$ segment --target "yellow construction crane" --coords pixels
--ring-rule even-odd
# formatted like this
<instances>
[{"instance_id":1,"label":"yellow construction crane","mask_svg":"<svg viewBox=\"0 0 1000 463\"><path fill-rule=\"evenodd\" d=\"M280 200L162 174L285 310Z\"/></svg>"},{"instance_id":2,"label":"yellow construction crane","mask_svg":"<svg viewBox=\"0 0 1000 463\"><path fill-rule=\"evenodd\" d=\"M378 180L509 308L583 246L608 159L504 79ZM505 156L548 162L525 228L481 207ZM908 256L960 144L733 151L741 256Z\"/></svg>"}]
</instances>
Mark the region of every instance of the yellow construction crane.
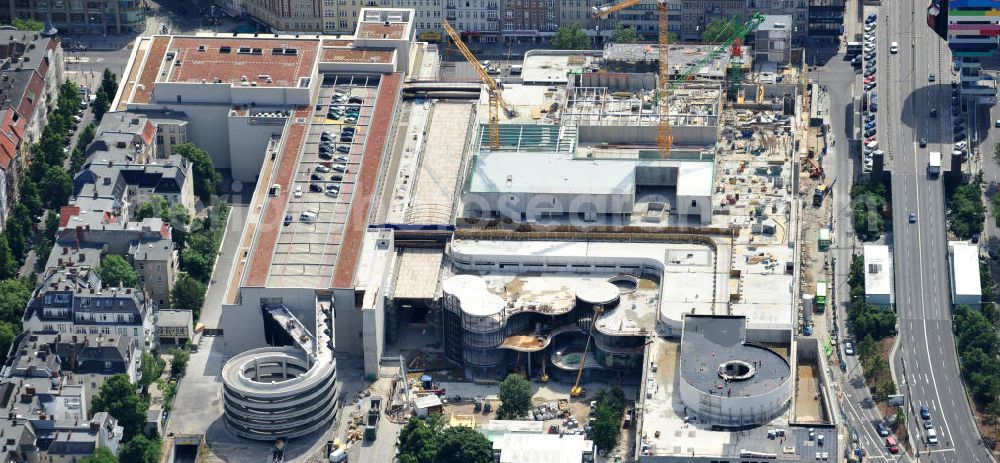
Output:
<instances>
[{"instance_id":1,"label":"yellow construction crane","mask_svg":"<svg viewBox=\"0 0 1000 463\"><path fill-rule=\"evenodd\" d=\"M574 384L570 391L571 397L583 397L586 393L586 389L580 386L580 385L590 343L593 336L594 327L599 317L603 311L602 307L599 306L594 308L594 314L591 322L585 347L580 359L580 363L577 376Z\"/></svg>"},{"instance_id":2,"label":"yellow construction crane","mask_svg":"<svg viewBox=\"0 0 1000 463\"><path fill-rule=\"evenodd\" d=\"M491 149L499 149L500 145L499 138L499 110L502 107L508 116L514 115L515 112L502 97L502 92L498 84L487 72L461 39L459 35L449 23L447 20L443 20L442 25L447 34L450 36L456 47L470 64L483 82L488 87L489 103L489 123L490 145Z\"/></svg>"},{"instance_id":3,"label":"yellow construction crane","mask_svg":"<svg viewBox=\"0 0 1000 463\"><path fill-rule=\"evenodd\" d=\"M658 16L658 39L659 65L658 82L656 91L657 111L658 115L657 144L660 158L668 158L672 140L669 116L669 67L668 58L669 36L666 0L658 0L657 4ZM593 12L593 17L599 19L626 8L639 4L643 0L625 0L616 4L594 7Z\"/></svg>"}]
</instances>

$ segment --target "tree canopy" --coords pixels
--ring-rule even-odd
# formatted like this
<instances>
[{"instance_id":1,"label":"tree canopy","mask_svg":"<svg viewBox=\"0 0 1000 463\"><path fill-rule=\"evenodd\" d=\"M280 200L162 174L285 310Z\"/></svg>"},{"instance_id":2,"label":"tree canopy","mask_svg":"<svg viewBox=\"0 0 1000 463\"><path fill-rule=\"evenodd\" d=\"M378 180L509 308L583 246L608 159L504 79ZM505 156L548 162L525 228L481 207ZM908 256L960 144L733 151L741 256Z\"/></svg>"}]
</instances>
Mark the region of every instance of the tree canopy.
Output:
<instances>
[{"instance_id":1,"label":"tree canopy","mask_svg":"<svg viewBox=\"0 0 1000 463\"><path fill-rule=\"evenodd\" d=\"M209 155L205 151L190 143L185 143L174 146L174 151L182 156L192 162L192 167L194 179L194 192L204 203L209 203L212 196L218 196L222 178L220 173L214 169L214 163Z\"/></svg>"},{"instance_id":2,"label":"tree canopy","mask_svg":"<svg viewBox=\"0 0 1000 463\"><path fill-rule=\"evenodd\" d=\"M957 186L951 196L949 220L951 231L961 239L970 239L973 235L982 232L985 218L985 209L982 197L982 178L981 174L971 182Z\"/></svg>"},{"instance_id":3,"label":"tree canopy","mask_svg":"<svg viewBox=\"0 0 1000 463\"><path fill-rule=\"evenodd\" d=\"M591 438L597 447L606 451L613 449L617 445L620 434L620 427L627 402L622 389L616 387L609 389L600 389L594 399L596 403L595 416L591 423Z\"/></svg>"},{"instance_id":4,"label":"tree canopy","mask_svg":"<svg viewBox=\"0 0 1000 463\"><path fill-rule=\"evenodd\" d=\"M171 368L171 375L175 377L183 376L185 372L187 364L190 359L190 355L186 350L175 348L170 350L170 354L172 355Z\"/></svg>"},{"instance_id":5,"label":"tree canopy","mask_svg":"<svg viewBox=\"0 0 1000 463\"><path fill-rule=\"evenodd\" d=\"M868 183L858 182L853 185L850 193L852 201L853 221L855 232L862 241L876 241L886 230L886 220L883 214L887 204L889 195L888 191L884 184L877 182Z\"/></svg>"},{"instance_id":6,"label":"tree canopy","mask_svg":"<svg viewBox=\"0 0 1000 463\"><path fill-rule=\"evenodd\" d=\"M519 375L515 374L510 374L499 384L498 398L502 402L497 411L497 415L499 419L511 419L523 416L529 411L531 407L532 389L530 384L526 379Z\"/></svg>"},{"instance_id":7,"label":"tree canopy","mask_svg":"<svg viewBox=\"0 0 1000 463\"><path fill-rule=\"evenodd\" d=\"M437 454L433 463L493 463L492 443L481 433L473 429L461 426L444 429L440 435Z\"/></svg>"},{"instance_id":8,"label":"tree canopy","mask_svg":"<svg viewBox=\"0 0 1000 463\"><path fill-rule=\"evenodd\" d=\"M204 302L206 290L206 285L187 274L182 274L175 282L170 294L172 308L191 311L194 319L197 320Z\"/></svg>"},{"instance_id":9,"label":"tree canopy","mask_svg":"<svg viewBox=\"0 0 1000 463\"><path fill-rule=\"evenodd\" d=\"M96 449L94 453L82 459L80 463L118 463L119 461L111 451L105 447L101 447Z\"/></svg>"},{"instance_id":10,"label":"tree canopy","mask_svg":"<svg viewBox=\"0 0 1000 463\"><path fill-rule=\"evenodd\" d=\"M21 31L41 31L44 27L44 23L40 21L29 19L14 18L11 25L17 29Z\"/></svg>"},{"instance_id":11,"label":"tree canopy","mask_svg":"<svg viewBox=\"0 0 1000 463\"><path fill-rule=\"evenodd\" d=\"M141 434L145 424L148 405L137 393L136 389L126 374L116 374L107 379L92 400L92 408L94 412L104 411L116 418L124 429L123 441L127 441Z\"/></svg>"},{"instance_id":12,"label":"tree canopy","mask_svg":"<svg viewBox=\"0 0 1000 463\"><path fill-rule=\"evenodd\" d=\"M139 275L127 261L122 256L111 254L104 257L101 264L97 270L104 284L109 286L120 287L130 287L135 288L139 287Z\"/></svg>"},{"instance_id":13,"label":"tree canopy","mask_svg":"<svg viewBox=\"0 0 1000 463\"><path fill-rule=\"evenodd\" d=\"M139 434L123 445L119 451L119 461L126 463L156 463L160 462L161 443L159 439L151 439Z\"/></svg>"},{"instance_id":14,"label":"tree canopy","mask_svg":"<svg viewBox=\"0 0 1000 463\"><path fill-rule=\"evenodd\" d=\"M400 463L489 463L493 461L492 444L484 435L470 428L464 427L455 427L444 429L441 417L437 414L432 414L425 419L413 418L401 431L399 437Z\"/></svg>"},{"instance_id":15,"label":"tree canopy","mask_svg":"<svg viewBox=\"0 0 1000 463\"><path fill-rule=\"evenodd\" d=\"M702 38L702 42L711 44L724 41L732 31L732 27L729 21L718 19L712 19L706 26L701 36Z\"/></svg>"},{"instance_id":16,"label":"tree canopy","mask_svg":"<svg viewBox=\"0 0 1000 463\"><path fill-rule=\"evenodd\" d=\"M572 50L583 50L591 48L591 39L581 27L579 23L571 23L571 24L560 26L557 31L551 42L552 46L557 49Z\"/></svg>"},{"instance_id":17,"label":"tree canopy","mask_svg":"<svg viewBox=\"0 0 1000 463\"><path fill-rule=\"evenodd\" d=\"M620 22L616 24L611 40L613 43L634 43L640 40L640 37L634 28L626 26L624 23Z\"/></svg>"}]
</instances>

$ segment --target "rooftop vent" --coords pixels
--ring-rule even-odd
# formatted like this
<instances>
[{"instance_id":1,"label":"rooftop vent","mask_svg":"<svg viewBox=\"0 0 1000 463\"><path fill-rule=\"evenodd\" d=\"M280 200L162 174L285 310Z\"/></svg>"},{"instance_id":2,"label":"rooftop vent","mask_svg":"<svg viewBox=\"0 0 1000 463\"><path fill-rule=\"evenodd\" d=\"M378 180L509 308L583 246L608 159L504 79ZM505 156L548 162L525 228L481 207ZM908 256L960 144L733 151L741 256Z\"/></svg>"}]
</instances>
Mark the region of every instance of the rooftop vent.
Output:
<instances>
[{"instance_id":1,"label":"rooftop vent","mask_svg":"<svg viewBox=\"0 0 1000 463\"><path fill-rule=\"evenodd\" d=\"M229 46L221 46L219 50L220 53L224 53L226 54L231 53L231 47Z\"/></svg>"},{"instance_id":2,"label":"rooftop vent","mask_svg":"<svg viewBox=\"0 0 1000 463\"><path fill-rule=\"evenodd\" d=\"M206 46L204 45L198 45L197 50L199 52L205 52L206 50Z\"/></svg>"},{"instance_id":3,"label":"rooftop vent","mask_svg":"<svg viewBox=\"0 0 1000 463\"><path fill-rule=\"evenodd\" d=\"M252 51L253 50L249 47L239 47L237 51L238 54L250 54Z\"/></svg>"}]
</instances>

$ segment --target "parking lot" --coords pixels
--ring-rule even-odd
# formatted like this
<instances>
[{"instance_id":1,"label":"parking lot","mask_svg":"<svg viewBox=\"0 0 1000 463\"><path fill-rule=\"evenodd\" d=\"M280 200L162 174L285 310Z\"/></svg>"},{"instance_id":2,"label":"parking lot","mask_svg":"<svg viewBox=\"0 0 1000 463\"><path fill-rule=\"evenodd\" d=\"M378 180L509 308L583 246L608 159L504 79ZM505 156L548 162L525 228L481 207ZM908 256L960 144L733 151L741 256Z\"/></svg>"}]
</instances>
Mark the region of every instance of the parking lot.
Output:
<instances>
[{"instance_id":1,"label":"parking lot","mask_svg":"<svg viewBox=\"0 0 1000 463\"><path fill-rule=\"evenodd\" d=\"M292 183L288 205L271 264L270 275L273 283L284 286L318 287L329 283L333 273L355 190L379 82L377 77L327 76L320 91Z\"/></svg>"}]
</instances>

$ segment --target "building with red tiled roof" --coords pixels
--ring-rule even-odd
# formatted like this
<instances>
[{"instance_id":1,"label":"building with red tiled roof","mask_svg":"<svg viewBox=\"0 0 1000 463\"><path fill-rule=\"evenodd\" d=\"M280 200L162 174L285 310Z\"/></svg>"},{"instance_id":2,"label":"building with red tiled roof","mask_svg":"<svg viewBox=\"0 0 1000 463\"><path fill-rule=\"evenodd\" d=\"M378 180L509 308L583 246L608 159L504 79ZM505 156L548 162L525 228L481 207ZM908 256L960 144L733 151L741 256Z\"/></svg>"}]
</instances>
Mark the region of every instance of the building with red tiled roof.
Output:
<instances>
[{"instance_id":1,"label":"building with red tiled roof","mask_svg":"<svg viewBox=\"0 0 1000 463\"><path fill-rule=\"evenodd\" d=\"M3 226L19 195L19 181L27 165L31 146L38 142L49 112L56 107L58 90L63 78L62 51L57 41L51 38L42 37L36 32L0 31L5 42L0 45L0 115L0 230Z\"/></svg>"}]
</instances>

